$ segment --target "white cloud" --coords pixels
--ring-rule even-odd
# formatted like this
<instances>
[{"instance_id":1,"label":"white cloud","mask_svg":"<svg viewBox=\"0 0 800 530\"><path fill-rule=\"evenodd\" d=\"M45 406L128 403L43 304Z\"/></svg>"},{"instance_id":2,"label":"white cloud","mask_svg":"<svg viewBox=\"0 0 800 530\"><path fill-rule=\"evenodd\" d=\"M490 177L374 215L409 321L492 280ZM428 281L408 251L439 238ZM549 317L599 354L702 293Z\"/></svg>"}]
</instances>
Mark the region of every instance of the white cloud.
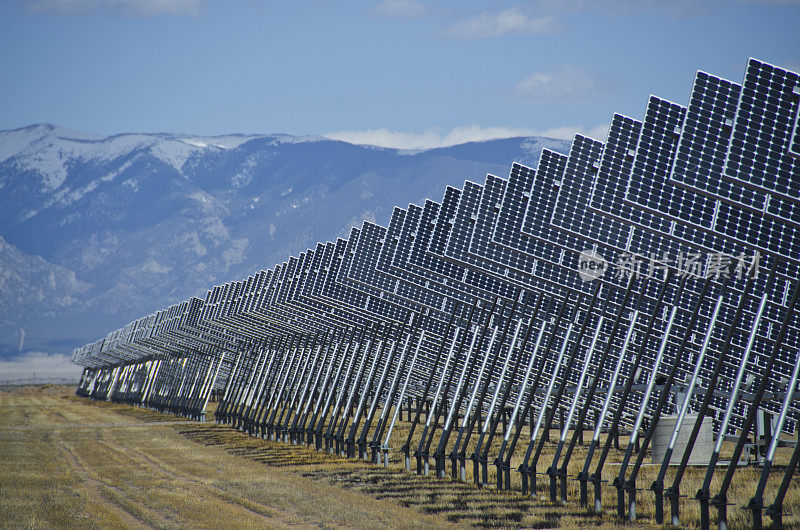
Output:
<instances>
[{"instance_id":1,"label":"white cloud","mask_svg":"<svg viewBox=\"0 0 800 530\"><path fill-rule=\"evenodd\" d=\"M171 267L160 265L155 259L151 258L147 261L141 265L141 270L146 273L151 274L165 274L172 270Z\"/></svg>"},{"instance_id":2,"label":"white cloud","mask_svg":"<svg viewBox=\"0 0 800 530\"><path fill-rule=\"evenodd\" d=\"M541 130L526 128L502 127L482 127L475 125L455 127L449 131L443 133L440 128L432 127L420 133L396 131L383 128L375 129L333 132L324 136L328 138L359 145L370 145L382 147L401 149L420 150L450 146L470 142L476 142L515 137L540 136L571 140L575 133L581 133L604 141L607 134L608 125L603 124L587 130L580 126L570 126L558 127Z\"/></svg>"},{"instance_id":3,"label":"white cloud","mask_svg":"<svg viewBox=\"0 0 800 530\"><path fill-rule=\"evenodd\" d=\"M10 381L31 380L35 374L36 380L49 381L67 379L78 380L83 368L70 362L69 356L62 354L58 354L30 351L11 358L0 360L0 381Z\"/></svg>"},{"instance_id":4,"label":"white cloud","mask_svg":"<svg viewBox=\"0 0 800 530\"><path fill-rule=\"evenodd\" d=\"M221 257L225 263L225 267L228 268L233 265L236 265L240 263L245 259L249 242L249 238L232 239L230 247L223 251Z\"/></svg>"},{"instance_id":5,"label":"white cloud","mask_svg":"<svg viewBox=\"0 0 800 530\"><path fill-rule=\"evenodd\" d=\"M374 6L373 11L376 15L390 18L405 19L416 19L425 16L428 12L427 7L421 2L414 0L385 0Z\"/></svg>"},{"instance_id":6,"label":"white cloud","mask_svg":"<svg viewBox=\"0 0 800 530\"><path fill-rule=\"evenodd\" d=\"M610 128L610 124L600 124L589 129L580 126L563 126L550 128L537 132L536 136L541 136L551 138L572 140L575 134L581 134L600 141L605 141L607 137Z\"/></svg>"},{"instance_id":7,"label":"white cloud","mask_svg":"<svg viewBox=\"0 0 800 530\"><path fill-rule=\"evenodd\" d=\"M200 0L24 0L23 5L28 12L45 14L66 15L78 15L97 12L104 12L119 15L149 17L165 15L172 16L196 15L200 8Z\"/></svg>"},{"instance_id":8,"label":"white cloud","mask_svg":"<svg viewBox=\"0 0 800 530\"><path fill-rule=\"evenodd\" d=\"M534 72L517 83L512 90L514 98L521 102L536 105L561 104L578 104L593 101L607 94L611 87L610 82L593 74L583 67L567 63L553 69Z\"/></svg>"},{"instance_id":9,"label":"white cloud","mask_svg":"<svg viewBox=\"0 0 800 530\"><path fill-rule=\"evenodd\" d=\"M552 16L532 16L525 13L515 6L514 8L508 10L494 13L485 12L473 17L459 22L443 31L441 36L463 40L474 40L499 37L508 35L541 34L548 34L557 32L560 26L556 18Z\"/></svg>"}]
</instances>

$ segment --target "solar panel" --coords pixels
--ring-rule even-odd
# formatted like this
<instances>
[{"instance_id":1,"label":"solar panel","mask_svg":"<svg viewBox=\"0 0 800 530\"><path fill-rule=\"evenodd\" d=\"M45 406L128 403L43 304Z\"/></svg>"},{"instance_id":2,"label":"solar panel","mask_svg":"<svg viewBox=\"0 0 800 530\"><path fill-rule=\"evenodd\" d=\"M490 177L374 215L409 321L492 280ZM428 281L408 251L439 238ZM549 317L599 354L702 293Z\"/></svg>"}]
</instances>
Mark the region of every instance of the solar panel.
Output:
<instances>
[{"instance_id":1,"label":"solar panel","mask_svg":"<svg viewBox=\"0 0 800 530\"><path fill-rule=\"evenodd\" d=\"M798 102L800 98L800 76L796 73L750 58L745 74L741 99L735 116L731 143L723 173L724 177L757 189L767 191L773 196L800 203L800 166L797 129L798 113ZM780 212L779 208L770 208L774 212Z\"/></svg>"},{"instance_id":2,"label":"solar panel","mask_svg":"<svg viewBox=\"0 0 800 530\"><path fill-rule=\"evenodd\" d=\"M403 280L408 283L437 293L451 300L457 300L467 304L471 304L476 297L483 298L485 294L474 289L470 289L462 283L456 283L455 288L445 286L447 280L443 277L434 275L429 271L425 271L408 263L409 249L412 239L409 232L416 229L411 227L412 222L406 223L406 219L414 216L407 211L399 208L395 208L381 248L376 269L390 276ZM408 210L422 211L415 205L410 205ZM430 281L434 276L437 281Z\"/></svg>"},{"instance_id":3,"label":"solar panel","mask_svg":"<svg viewBox=\"0 0 800 530\"><path fill-rule=\"evenodd\" d=\"M447 238L442 240L442 245L432 244L428 251L444 258L477 270L484 271L517 285L532 288L537 283L533 277L533 263L529 260L524 260L510 256L499 256L499 259L492 261L479 258L467 251L475 229L478 225L479 207L484 189L477 184L467 181L460 195L457 208L453 217L445 221L449 226Z\"/></svg>"},{"instance_id":4,"label":"solar panel","mask_svg":"<svg viewBox=\"0 0 800 530\"><path fill-rule=\"evenodd\" d=\"M617 217L632 217L639 223L650 227L663 228L666 224L651 216L643 215L635 209L625 208L625 204L619 201L617 192L625 183L626 166L633 166L634 157L630 145L639 142L635 134L637 125L635 121L619 116L615 116L609 137L609 146L606 150L598 174L594 180L592 199L595 205L599 205L603 211L614 211ZM667 238L654 238L650 236L650 244L659 243L655 255L661 249L680 248L680 242L671 241ZM569 190L575 198L580 199L581 194L575 190L581 190L580 177L577 183L568 181L569 177L574 177L577 172L571 171L567 176L566 186L562 186L562 190ZM592 231L587 235L598 239L616 232L613 226L604 230ZM659 166L652 161L658 160L658 151L646 142L650 166ZM552 223L557 226L565 226L567 221L556 208ZM581 204L573 198L573 202L567 203L561 211L581 211ZM657 111L664 105L651 100L649 111ZM658 120L653 119L652 130L657 131ZM649 164L643 161L639 166L639 172ZM582 224L590 229L594 223L590 222ZM651 116L657 117L659 112L651 112ZM640 252L648 247L639 245ZM732 366L727 372L732 373ZM671 224L671 229L676 226ZM614 190L608 193L608 189Z\"/></svg>"},{"instance_id":5,"label":"solar panel","mask_svg":"<svg viewBox=\"0 0 800 530\"><path fill-rule=\"evenodd\" d=\"M386 237L386 228L365 221L361 228L355 252L359 259L354 259L348 272L348 277L369 286L378 288L385 292L441 311L445 298L429 290L403 282L399 278L383 273L377 269L380 253Z\"/></svg>"},{"instance_id":6,"label":"solar panel","mask_svg":"<svg viewBox=\"0 0 800 530\"><path fill-rule=\"evenodd\" d=\"M433 334L430 339L435 340L445 332L445 324L456 307L452 300L428 289L384 274L377 269L380 249L386 236L386 228L365 221L358 233L357 242L354 246L348 277L363 284L368 289L376 288L380 291L378 296L383 299L390 299L414 311L429 310L425 329Z\"/></svg>"},{"instance_id":7,"label":"solar panel","mask_svg":"<svg viewBox=\"0 0 800 530\"><path fill-rule=\"evenodd\" d=\"M502 194L504 181L490 175L487 179L487 185L481 194L482 199L476 210L477 214L465 207L461 211L461 217L456 217L452 224L456 227L465 226L461 231L471 235L470 251L472 256L464 256L462 247L456 245L449 247L445 255L457 261L463 261L477 267L482 264L484 260L500 264L493 272L505 275L506 271L503 253L492 254L489 250L492 243L489 238L499 207L498 200ZM567 269L559 267L560 272L564 274L566 278L575 276L575 270L571 267ZM460 232L454 227L449 237L457 241L466 236L455 235ZM588 360L588 365L595 369L597 358ZM576 373L570 374L572 384L576 383ZM620 338L614 338L615 344L620 345ZM468 225L464 220L468 218L473 222ZM470 183L466 183L465 192L470 188ZM585 346L588 346L588 339L584 339ZM606 360L606 365L610 364L612 360ZM480 259L472 260L473 255ZM609 329L604 329L607 334Z\"/></svg>"},{"instance_id":8,"label":"solar panel","mask_svg":"<svg viewBox=\"0 0 800 530\"><path fill-rule=\"evenodd\" d=\"M578 218L562 215L558 212L584 211L586 207L580 202L594 186L594 201L605 201L604 209L616 211L618 217L627 214L624 203L613 200L613 196L606 196L596 192L604 186L614 187L614 180L634 162L629 150L635 136L629 133L636 130L636 122L618 115L614 119L609 136L609 143L604 152L598 171L570 171L565 175L559 200L567 194L564 208L556 208L553 217L553 225L561 227L567 227L574 233L582 232L589 240L596 239L602 241L605 235L605 241L621 246L621 237L614 241L606 237L610 234L622 232L624 225L609 216L596 214L590 210L587 214L591 218L584 222L582 217ZM639 229L634 229L646 237L636 238L636 232L630 234L628 243L638 241L634 250L644 255L661 255L669 249L669 253L674 256L675 251L681 249L681 242L649 232L643 232ZM735 373L734 360L725 373L729 375ZM707 373L712 363L709 359L703 373ZM690 251L690 247L684 246L682 252ZM581 140L576 137L576 145ZM609 173L611 178L605 178Z\"/></svg>"},{"instance_id":9,"label":"solar panel","mask_svg":"<svg viewBox=\"0 0 800 530\"><path fill-rule=\"evenodd\" d=\"M568 160L578 159L584 166L589 158L581 152L581 147L586 146L587 150L595 149L594 157L595 161L601 145L597 142L579 137L574 141L570 157L566 157L557 153L544 151L540 159L538 179L534 187L534 171L517 164L513 165L508 190L503 199L503 205L494 230L494 237L518 251L522 248L527 252L542 252L550 248L556 249L570 257L567 267L570 274L575 277L575 269L574 254L586 248L589 244L585 238L579 238L550 228L549 219L557 194L571 189L561 184ZM520 233L526 205L530 197L536 197L535 208L527 208L527 219L530 226L543 226L544 230L537 230L536 239L527 238ZM581 211L572 204L568 204L564 211ZM621 337L616 337L615 348L621 347ZM608 366L614 362L613 355L605 362ZM627 373L628 364L623 364L622 373ZM623 284L619 279L611 283L618 285ZM633 340L635 348L638 336ZM572 252L566 253L569 248Z\"/></svg>"},{"instance_id":10,"label":"solar panel","mask_svg":"<svg viewBox=\"0 0 800 530\"><path fill-rule=\"evenodd\" d=\"M411 249L407 259L409 263L444 278L447 286L463 284L469 289L475 289L489 296L495 296L511 301L515 294L515 289L512 285L479 271L465 267L441 256L451 227L447 220L451 219L455 212L459 190L447 187L442 205L430 201L426 202L418 222ZM413 213L410 207L409 214ZM415 221L413 216L410 220Z\"/></svg>"},{"instance_id":11,"label":"solar panel","mask_svg":"<svg viewBox=\"0 0 800 530\"><path fill-rule=\"evenodd\" d=\"M741 186L736 187L718 177L726 150L725 117L736 100L735 85L718 80L715 84L706 76L698 73L686 124L684 120L686 108L652 96L637 148L635 162L628 180L625 199L636 205L664 215L660 224L649 226L663 233L669 233L669 219L686 221L681 234L687 241L709 248L719 247L719 236L797 261L799 254L797 225L779 218L766 216L762 209L767 196ZM670 173L677 179L707 183L703 186L708 194L725 197L727 201L703 194L693 193L691 189L675 185L670 179ZM755 210L760 198L762 211ZM714 190L712 182L721 182ZM739 191L735 194L731 193L732 188Z\"/></svg>"},{"instance_id":12,"label":"solar panel","mask_svg":"<svg viewBox=\"0 0 800 530\"><path fill-rule=\"evenodd\" d=\"M713 228L713 217L716 206L713 197L723 196L737 205L762 210L765 204L766 194L740 186L733 186L731 181L720 178L724 164L732 131L732 126L741 92L741 85L698 71L694 84L674 163L670 175L673 182L687 184L693 189L707 190L712 200L701 201L694 198L693 210L703 209L697 217L685 219ZM683 213L677 204L672 215L679 215Z\"/></svg>"},{"instance_id":13,"label":"solar panel","mask_svg":"<svg viewBox=\"0 0 800 530\"><path fill-rule=\"evenodd\" d=\"M800 412L785 396L784 383L795 371L800 338L800 314L787 310L800 269L800 189L798 123L799 75L752 59L741 85L699 71L687 107L650 96L642 121L614 114L606 143L577 134L566 155L545 148L534 169L513 163L508 179L488 175L483 185L468 180L461 189L448 186L441 201L395 209L387 228L368 221L337 242L321 243L270 269L210 289L205 298L182 302L135 321L73 352L73 359L87 366L79 391L88 396L143 400L152 384L153 405L177 412L201 403L214 362L226 389L226 415L282 434L299 424L299 406L325 411L307 434L318 441L327 423L326 444L342 444L345 425L350 424L349 445L370 391L376 390L371 408L384 407L373 442L386 445L378 437L388 422L388 411L409 396L424 397L435 378L459 381L443 391L442 399L469 398L459 405L460 413L486 413L481 442L502 387L517 407L526 391L543 419L546 407L566 409L569 420L585 421L585 411L604 414L595 428L629 426L679 405L675 392L704 389L683 402L696 409L707 395L717 431L731 391L746 374L763 378L767 394L758 406L796 421ZM437 359L451 332L445 323L452 314L464 338L471 327L483 346L439 367ZM556 338L535 364L532 343L515 352L510 348L519 330L536 328ZM405 351L379 360L378 328L387 323L410 328L391 342ZM552 326L550 299L599 292L590 309L585 296L568 306L567 318ZM662 272L669 266L690 274L685 282L664 285L664 303L655 308ZM324 358L314 341L335 329L341 349ZM656 371L676 373L675 387L651 395ZM737 401L729 428L742 425L748 397ZM757 263L771 272L746 283L745 273ZM468 322L463 309L474 301L482 301L480 315ZM543 370L533 377L548 383L526 389L534 364ZM737 265L730 285L721 282L728 264ZM616 390L623 381L631 393L624 402ZM625 290L631 272L652 277L638 280ZM563 430L553 465L557 465L567 431ZM531 368L523 372L506 370L512 362ZM521 295L521 302L512 316L507 310ZM633 310L633 288L643 295ZM491 315L486 310L497 298L500 306ZM632 352L636 350L639 372L634 374ZM654 326L645 345L646 320ZM372 386L375 373L381 372L379 387ZM792 432L793 420L778 427ZM647 390L633 384L647 379ZM535 310L546 299L547 310Z\"/></svg>"},{"instance_id":14,"label":"solar panel","mask_svg":"<svg viewBox=\"0 0 800 530\"><path fill-rule=\"evenodd\" d=\"M492 237L510 182L488 174L468 248L469 254L486 260L507 265L510 269L531 275L531 285L556 294L563 294L565 287L578 291L587 288L577 277L575 268L570 264L566 267L558 249L551 253L552 245L539 243L528 247L536 247L534 251L539 260L529 255L521 255L493 242Z\"/></svg>"}]
</instances>

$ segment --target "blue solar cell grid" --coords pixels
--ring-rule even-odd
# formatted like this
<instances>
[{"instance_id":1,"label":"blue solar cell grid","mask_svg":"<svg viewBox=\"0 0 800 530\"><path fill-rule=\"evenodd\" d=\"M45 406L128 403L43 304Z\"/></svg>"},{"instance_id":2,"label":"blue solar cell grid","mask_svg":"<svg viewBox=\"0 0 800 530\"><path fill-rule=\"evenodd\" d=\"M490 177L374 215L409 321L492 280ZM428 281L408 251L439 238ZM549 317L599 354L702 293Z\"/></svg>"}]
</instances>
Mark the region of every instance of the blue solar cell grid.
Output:
<instances>
[{"instance_id":1,"label":"blue solar cell grid","mask_svg":"<svg viewBox=\"0 0 800 530\"><path fill-rule=\"evenodd\" d=\"M512 183L489 174L482 194L468 248L470 254L479 258L502 265L507 265L510 270L532 276L529 285L548 292L563 295L565 288L588 291L588 287L579 280L574 263L566 264L562 262L563 254L551 244L536 240L528 247L534 249L535 255L526 254L515 251L494 242L491 235L495 232L501 209L505 207L505 198L509 195L508 187Z\"/></svg>"},{"instance_id":2,"label":"blue solar cell grid","mask_svg":"<svg viewBox=\"0 0 800 530\"><path fill-rule=\"evenodd\" d=\"M800 76L795 73L751 58L748 64L743 83L742 94L735 118L731 143L723 176L795 202L800 202L800 162L798 158L796 128L800 98Z\"/></svg>"},{"instance_id":3,"label":"blue solar cell grid","mask_svg":"<svg viewBox=\"0 0 800 530\"><path fill-rule=\"evenodd\" d=\"M462 291L446 287L439 282L432 282L422 276L417 269L411 270L392 265L394 258L402 248L409 248L408 243L401 245L401 239L408 236L408 232L404 232L404 226L408 211L395 207L380 250L375 269L390 276L403 280L407 284L417 286L439 294L449 299L456 300L466 303L471 303L473 298ZM401 262L407 265L407 259Z\"/></svg>"}]
</instances>

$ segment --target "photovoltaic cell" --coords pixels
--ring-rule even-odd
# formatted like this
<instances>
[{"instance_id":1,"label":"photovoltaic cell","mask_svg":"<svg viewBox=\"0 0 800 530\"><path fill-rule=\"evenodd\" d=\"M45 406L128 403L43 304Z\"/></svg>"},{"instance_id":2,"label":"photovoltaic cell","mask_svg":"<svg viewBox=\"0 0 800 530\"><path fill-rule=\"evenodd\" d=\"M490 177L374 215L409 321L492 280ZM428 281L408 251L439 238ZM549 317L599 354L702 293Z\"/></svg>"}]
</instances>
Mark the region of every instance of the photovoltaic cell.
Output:
<instances>
[{"instance_id":1,"label":"photovoltaic cell","mask_svg":"<svg viewBox=\"0 0 800 530\"><path fill-rule=\"evenodd\" d=\"M702 201L696 200L695 210L703 206L704 210L698 218L680 217L687 220L700 223L704 220L707 228L712 228L715 205L714 197L724 197L740 206L763 210L767 194L741 186L733 186L732 182L721 177L733 127L733 122L741 91L741 85L699 71L696 77L670 178L675 182L689 185L692 189L706 191L713 200ZM682 212L677 203L671 214L679 217Z\"/></svg>"},{"instance_id":2,"label":"photovoltaic cell","mask_svg":"<svg viewBox=\"0 0 800 530\"><path fill-rule=\"evenodd\" d=\"M466 301L471 301L475 297L488 300L487 295L484 291L473 288L461 281L463 273L446 274L457 269L454 265L423 251L417 253L421 261L415 264L411 260L415 246L419 245L424 248L428 246L431 230L421 230L420 226L424 213L423 208L410 203L407 211L403 217L403 225L400 229L394 252L391 257L391 267L417 277L426 286L435 285L439 288L453 290ZM427 201L425 211L438 211L439 204Z\"/></svg>"},{"instance_id":3,"label":"photovoltaic cell","mask_svg":"<svg viewBox=\"0 0 800 530\"><path fill-rule=\"evenodd\" d=\"M476 297L489 302L496 296L506 305L521 287L527 289L522 306L529 306L535 293L587 292L589 284L577 283L576 254L590 248L609 258L620 253L675 258L675 253L723 252L732 256L762 249L761 270L769 268L778 254L791 260L768 286L763 272L755 284L755 293L769 292L769 303L757 336L755 353L747 368L756 377L762 373L800 263L798 157L798 75L751 59L742 85L699 72L687 108L652 96L641 122L615 115L606 144L578 134L567 155L545 150L535 170L514 163L508 180L489 175L483 185L467 182L462 190L448 188L441 202L394 210L388 229L368 222L352 232L349 239L318 245L267 271L213 288L206 296L151 314L107 335L105 339L79 349L74 356L102 364L165 352L178 357L172 370L184 370L187 348L237 348L242 341L251 343L275 333L311 332L331 326L363 325L389 320L406 321L413 310L430 309L433 334L427 335L420 360L411 377L414 386L432 366L430 355L438 343L434 336L456 299L468 303ZM701 372L701 387L709 376L744 284L738 278L728 296ZM795 313L767 389L780 397L780 379L788 374L798 352L799 315ZM717 287L715 283L679 369L680 380L693 368ZM599 342L613 341L612 355L602 367L597 356L586 361L603 381L619 353L621 336L609 337L610 321L605 321ZM729 390L746 333L735 334L730 362L725 363L717 389ZM682 335L687 309L695 303L699 283L693 281L680 301L674 300L674 287L666 299L681 306L675 340ZM603 296L617 300L624 282L621 277L603 278ZM752 328L757 296L746 302L741 330ZM567 377L563 368L556 375L552 358L545 361L550 377ZM658 283L650 281L645 292L652 296ZM670 360L676 357L674 339L667 352ZM762 406L775 412L777 397ZM623 377L628 377L630 365L623 362ZM568 376L570 384L576 384L577 371ZM726 403L718 398L713 405L720 409ZM641 340L640 325L633 342ZM663 329L663 314L655 333Z\"/></svg>"},{"instance_id":4,"label":"photovoltaic cell","mask_svg":"<svg viewBox=\"0 0 800 530\"><path fill-rule=\"evenodd\" d=\"M563 172L559 169L556 174L563 175L564 181L559 187L560 199L565 202L561 209L556 209L553 215L553 225L559 225L566 226L565 221L574 225L578 223L588 227L592 226L591 222L585 223L580 215L558 215L563 212L582 212L585 208L585 203L588 192L587 186L579 187L572 180L589 183L591 174L596 173L595 162L597 155L591 156L591 146L593 141L585 141L577 136L569 157L571 167ZM612 165L617 166L624 164L625 160L634 158L626 153ZM674 247L674 242L661 238L665 248ZM541 208L541 217L546 219L549 214L546 208ZM615 142L616 127L612 127L611 142ZM636 239L632 233L627 242L629 244ZM608 230L602 230L604 236L615 232ZM619 237L615 243L622 247L623 241ZM637 230L646 237L640 239L646 239L648 234L640 229ZM549 157L543 156L542 160L546 165ZM501 220L498 225L498 232L503 229ZM602 239L601 234L596 234L596 239ZM584 204L581 204L581 192L583 197ZM623 117L616 117L618 123ZM607 156L606 161L614 159ZM705 370L707 372L711 367L707 366ZM637 247L634 251L643 250ZM591 159L593 163L586 163ZM585 245L584 241L578 245ZM574 247L576 251L581 247ZM512 171L513 180L515 171ZM654 247L649 246L649 251ZM573 225L570 229L575 230Z\"/></svg>"},{"instance_id":5,"label":"photovoltaic cell","mask_svg":"<svg viewBox=\"0 0 800 530\"><path fill-rule=\"evenodd\" d=\"M453 227L453 222L461 191L454 188L447 187L441 206L431 201L426 201L419 223L419 228L410 255L409 262L439 274L453 281L463 283L470 287L486 293L490 297L496 296L506 300L512 300L516 292L516 287L502 280L475 269L469 268L443 257L449 235Z\"/></svg>"},{"instance_id":6,"label":"photovoltaic cell","mask_svg":"<svg viewBox=\"0 0 800 530\"><path fill-rule=\"evenodd\" d=\"M639 144L636 134L637 122L616 115L609 136L609 145L606 149L600 169L594 181L594 187L591 196L594 206L603 212L610 211L623 219L629 217L648 227L664 230L665 224L660 223L657 217L658 211L650 213L627 207L625 203L618 200L618 189L625 185L625 174L637 158L637 152L630 147L633 143ZM659 158L669 162L669 156L659 157L658 154L664 152L663 137L667 136L665 128L667 120L652 119L659 117L659 109L664 107L661 101L651 101L648 109L653 125L651 129L658 135L661 128L661 139L652 142L652 132L643 144L646 163L640 163L639 174L645 173L642 168L654 168L665 167ZM686 251L687 247L681 244L680 239L697 241L696 232L690 228L681 230L686 224L670 223L673 236L679 236L677 241L670 237L660 238L660 248L668 249L672 252ZM735 249L732 245L720 245L720 238L712 239L707 237L706 243L733 254ZM769 312L773 321L780 319L780 309L774 307ZM733 362L723 372L724 376L732 377L735 372ZM790 363L781 363L781 367L778 371L783 373L789 369ZM575 183L571 182L563 189L568 190L575 190ZM611 232L605 230L591 235L600 237ZM654 247L650 245L638 245L641 251ZM580 204L572 204L573 209L580 210ZM711 364L707 363L703 373L707 373ZM665 236L669 236L670 230L665 230ZM754 309L751 303L750 312L751 316ZM554 219L554 225L562 224ZM765 328L762 335L769 333ZM712 346L718 350L720 345Z\"/></svg>"},{"instance_id":7,"label":"photovoltaic cell","mask_svg":"<svg viewBox=\"0 0 800 530\"><path fill-rule=\"evenodd\" d=\"M731 179L795 202L800 202L800 161L797 156L796 131L798 116L798 103L800 99L800 79L799 74L750 58L745 74L741 98L734 121L733 134L724 169L724 176Z\"/></svg>"},{"instance_id":8,"label":"photovoltaic cell","mask_svg":"<svg viewBox=\"0 0 800 530\"><path fill-rule=\"evenodd\" d=\"M478 210L476 221L468 248L472 255L502 264L509 264L513 269L531 275L531 285L553 294L563 295L565 288L581 292L586 286L577 281L576 269L573 263L563 263L564 256L560 249L552 244L541 241L530 241L527 247L528 253L522 253L503 245L498 245L493 238L502 210L505 206L506 199L510 194L511 178L507 181L488 174Z\"/></svg>"},{"instance_id":9,"label":"photovoltaic cell","mask_svg":"<svg viewBox=\"0 0 800 530\"><path fill-rule=\"evenodd\" d=\"M765 193L733 183L720 177L731 132L731 126L740 91L739 85L699 72L696 78L685 120L678 115L682 107L669 105L661 99L656 107L654 119L646 120L648 134L645 140L645 151L655 162L642 157L643 163L636 167L629 181L627 199L646 208L663 213L667 218L684 221L678 233L704 246L713 245L708 237L698 239L697 227L715 236L723 236L733 241L796 260L800 259L800 248L797 244L797 224L766 213L769 200ZM673 160L669 180L664 179L659 160ZM679 131L677 150L674 158L671 154L674 131ZM688 187L675 186L674 181Z\"/></svg>"},{"instance_id":10,"label":"photovoltaic cell","mask_svg":"<svg viewBox=\"0 0 800 530\"><path fill-rule=\"evenodd\" d=\"M467 181L464 185L454 216L450 219L446 220L450 227L447 239L441 247L432 246L430 251L443 257L477 270L482 270L520 286L533 287L535 281L531 274L531 264L518 259L510 260L502 264L497 261L490 261L476 257L468 252L468 246L478 223L479 209L483 188L477 184ZM522 267L522 271L515 267Z\"/></svg>"},{"instance_id":11,"label":"photovoltaic cell","mask_svg":"<svg viewBox=\"0 0 800 530\"><path fill-rule=\"evenodd\" d=\"M362 225L355 254L361 259L354 260L348 273L349 277L356 281L378 288L387 293L391 293L401 299L407 300L417 305L415 310L422 310L423 306L431 309L440 314L437 318L444 320L454 309L452 301L437 292L383 273L378 268L379 256L386 239L387 229L373 223L366 222Z\"/></svg>"}]
</instances>

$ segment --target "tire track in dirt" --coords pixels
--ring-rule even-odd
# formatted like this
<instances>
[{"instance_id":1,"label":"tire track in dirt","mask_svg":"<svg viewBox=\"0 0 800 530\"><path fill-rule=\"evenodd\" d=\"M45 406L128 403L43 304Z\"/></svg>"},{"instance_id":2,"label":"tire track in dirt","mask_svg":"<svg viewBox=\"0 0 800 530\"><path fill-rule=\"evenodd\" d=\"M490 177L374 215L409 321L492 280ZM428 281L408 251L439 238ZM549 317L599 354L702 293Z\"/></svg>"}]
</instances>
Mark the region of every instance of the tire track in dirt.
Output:
<instances>
[{"instance_id":1,"label":"tire track in dirt","mask_svg":"<svg viewBox=\"0 0 800 530\"><path fill-rule=\"evenodd\" d=\"M555 526L531 520L528 503L504 503L481 498L481 493L463 485L420 484L401 473L399 477L394 472L346 471L339 469L330 475L324 471L318 476L309 477L306 473L300 472L301 476L349 490L354 490L377 500L385 499L393 504L413 509L424 514L437 515L452 522L482 526L518 526L527 515L527 522L543 528ZM273 447L267 442L244 435L237 430L221 429L213 424L203 425L191 421L192 429L182 425L175 425L177 433L186 439L202 445L219 447L229 454L271 466L281 467L314 464L336 464L338 459L310 451L310 456L297 454L297 447L283 444ZM104 431L101 443L110 450L122 452L129 460L154 467L154 472L191 485L201 491L228 504L233 504L262 516L265 505L247 498L246 503L256 503L255 509L241 504L241 496L221 487L197 480L185 474L176 466L151 456L146 449L123 442L124 430ZM313 524L308 518L280 513L283 526L302 519L304 524ZM203 463L218 472L223 472L222 467L207 462ZM368 487L380 482L384 482L378 487ZM270 506L268 511L279 512Z\"/></svg>"},{"instance_id":2,"label":"tire track in dirt","mask_svg":"<svg viewBox=\"0 0 800 530\"><path fill-rule=\"evenodd\" d=\"M68 463L83 482L90 486L87 490L88 494L111 512L119 516L126 526L152 528L168 526L170 522L155 512L137 502L133 499L120 488L100 478L66 441L61 438L60 433L54 433L53 442L66 458ZM125 504L133 505L153 519L157 521L155 526L128 508ZM99 495L93 495L91 491L96 491ZM120 502L121 498L126 502Z\"/></svg>"},{"instance_id":3,"label":"tire track in dirt","mask_svg":"<svg viewBox=\"0 0 800 530\"><path fill-rule=\"evenodd\" d=\"M143 421L127 423L112 423L106 424L92 423L91 419L74 411L70 420L81 423L74 425L63 425L54 427L92 429L98 433L98 438L93 442L102 446L112 454L118 455L121 460L137 464L154 476L162 476L183 486L193 488L201 495L206 494L234 509L257 519L270 526L315 527L319 526L316 522L300 521L293 515L252 499L243 499L236 494L215 485L200 481L144 453L129 441L122 440L105 427L116 427L125 428L198 425L193 421ZM61 449L87 483L108 488L149 515L157 516L158 512L151 510L124 493L121 489L91 473L89 467L65 441L59 438L58 443ZM140 524L148 524L117 502L114 506L118 506ZM172 526L175 522L161 517L156 526ZM12 430L32 430L49 426L21 426ZM224 470L217 466L209 466L220 475ZM118 412L111 412L116 416Z\"/></svg>"},{"instance_id":4,"label":"tire track in dirt","mask_svg":"<svg viewBox=\"0 0 800 530\"><path fill-rule=\"evenodd\" d=\"M168 477L172 480L189 485L213 496L224 503L241 509L245 511L266 523L276 524L276 519L280 520L281 526L303 527L309 524L309 528L319 526L307 521L297 522L298 517L261 502L249 498L246 502L236 494L216 485L207 482L203 482L183 473L166 463L150 455L144 453L134 446L117 439L113 439L113 444L108 440L106 433L102 433L102 439L97 442L112 451L118 452L131 460L136 459L145 466ZM222 468L214 466L213 470L223 472Z\"/></svg>"}]
</instances>

